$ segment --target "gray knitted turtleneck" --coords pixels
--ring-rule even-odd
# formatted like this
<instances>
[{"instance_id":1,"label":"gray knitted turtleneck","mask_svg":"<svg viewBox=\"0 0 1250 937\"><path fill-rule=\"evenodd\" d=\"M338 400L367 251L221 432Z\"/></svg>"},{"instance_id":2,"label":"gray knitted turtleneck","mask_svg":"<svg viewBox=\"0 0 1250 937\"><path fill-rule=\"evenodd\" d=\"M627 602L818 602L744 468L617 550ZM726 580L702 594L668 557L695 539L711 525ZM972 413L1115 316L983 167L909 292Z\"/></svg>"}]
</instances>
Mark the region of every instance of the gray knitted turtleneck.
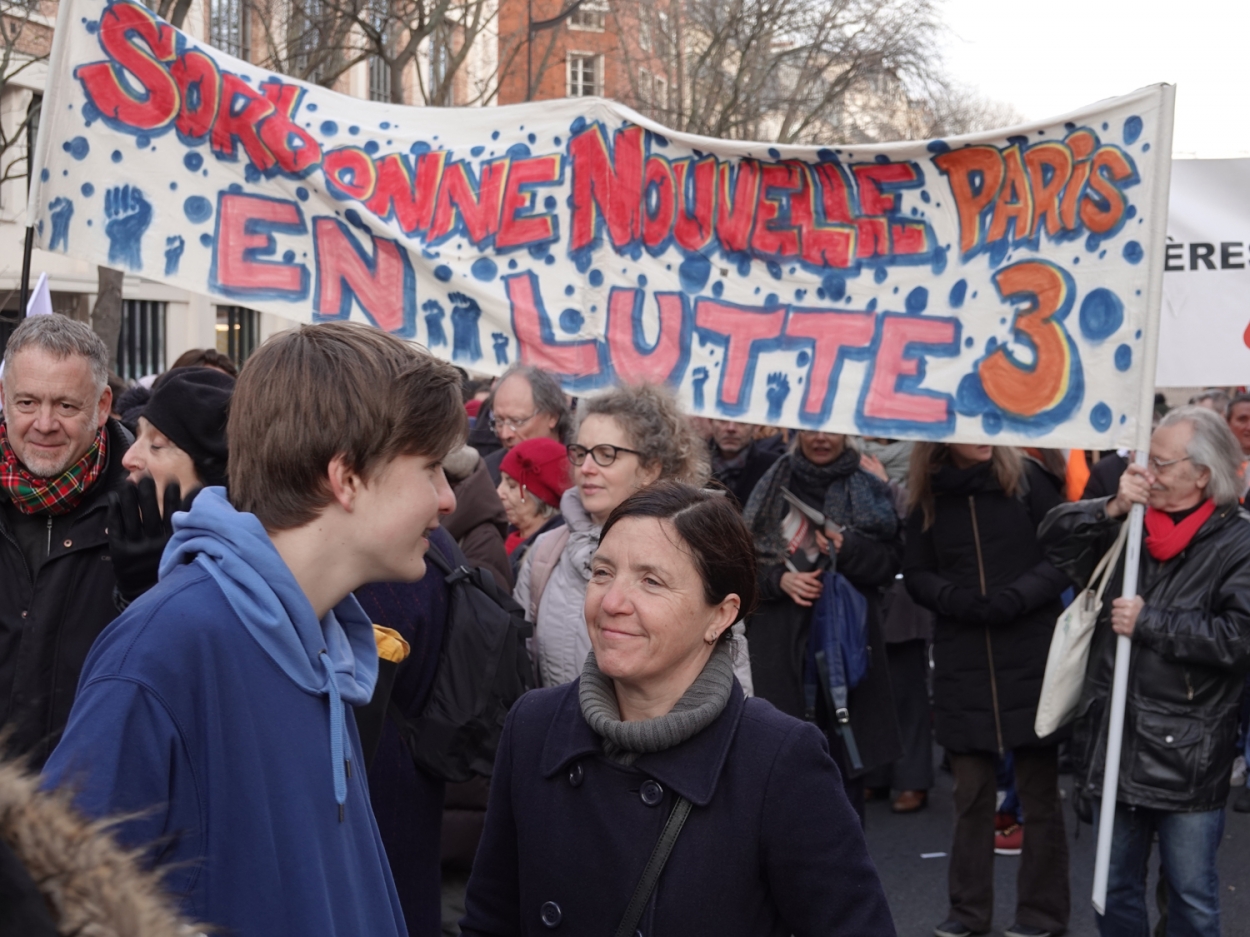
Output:
<instances>
[{"instance_id":1,"label":"gray knitted turtleneck","mask_svg":"<svg viewBox=\"0 0 1250 937\"><path fill-rule=\"evenodd\" d=\"M620 764L631 765L641 754L669 749L689 739L712 723L727 705L733 686L733 666L729 647L719 641L703 670L669 713L653 719L638 721L621 721L613 681L599 670L593 651L588 655L581 676L579 699L583 715L591 729L604 740L604 751L608 758Z\"/></svg>"}]
</instances>

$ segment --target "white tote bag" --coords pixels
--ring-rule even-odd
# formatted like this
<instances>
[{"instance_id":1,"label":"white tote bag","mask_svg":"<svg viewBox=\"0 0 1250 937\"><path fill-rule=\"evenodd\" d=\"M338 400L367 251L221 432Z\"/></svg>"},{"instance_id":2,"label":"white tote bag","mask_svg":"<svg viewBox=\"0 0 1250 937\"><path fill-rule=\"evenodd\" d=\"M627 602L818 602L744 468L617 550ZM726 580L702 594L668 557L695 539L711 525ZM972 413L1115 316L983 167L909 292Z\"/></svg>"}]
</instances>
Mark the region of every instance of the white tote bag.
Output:
<instances>
[{"instance_id":1,"label":"white tote bag","mask_svg":"<svg viewBox=\"0 0 1250 937\"><path fill-rule=\"evenodd\" d=\"M1035 723L1035 732L1041 738L1048 736L1072 720L1080 698L1087 666L1090 645L1095 625L1103 603L1103 595L1124 546L1129 525L1124 523L1115 542L1096 567L1087 586L1064 611L1058 620L1052 638Z\"/></svg>"}]
</instances>

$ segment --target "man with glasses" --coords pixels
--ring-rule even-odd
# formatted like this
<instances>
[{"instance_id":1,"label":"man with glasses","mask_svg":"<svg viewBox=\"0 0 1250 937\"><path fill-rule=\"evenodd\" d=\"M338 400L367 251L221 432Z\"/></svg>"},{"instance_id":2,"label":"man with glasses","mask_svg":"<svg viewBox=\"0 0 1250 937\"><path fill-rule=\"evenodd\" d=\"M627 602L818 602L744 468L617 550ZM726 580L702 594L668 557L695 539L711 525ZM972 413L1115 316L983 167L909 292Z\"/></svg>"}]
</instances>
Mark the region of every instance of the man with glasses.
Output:
<instances>
[{"instance_id":1,"label":"man with glasses","mask_svg":"<svg viewBox=\"0 0 1250 937\"><path fill-rule=\"evenodd\" d=\"M503 448L485 457L485 463L495 486L500 483L500 465L506 452L522 441L535 438L550 438L563 444L569 430L570 414L564 393L557 381L547 373L533 366L517 365L507 370L496 386L490 411L493 429Z\"/></svg>"}]
</instances>

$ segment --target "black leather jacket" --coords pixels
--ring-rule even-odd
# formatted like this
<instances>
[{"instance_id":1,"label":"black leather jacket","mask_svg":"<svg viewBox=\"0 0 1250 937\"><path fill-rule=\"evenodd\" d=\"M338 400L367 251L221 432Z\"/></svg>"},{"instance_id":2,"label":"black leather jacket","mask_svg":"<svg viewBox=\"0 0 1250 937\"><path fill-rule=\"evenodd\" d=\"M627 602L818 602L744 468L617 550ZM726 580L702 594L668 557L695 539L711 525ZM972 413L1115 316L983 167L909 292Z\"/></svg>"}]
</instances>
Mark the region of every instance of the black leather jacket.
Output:
<instances>
[{"instance_id":1,"label":"black leather jacket","mask_svg":"<svg viewBox=\"0 0 1250 937\"><path fill-rule=\"evenodd\" d=\"M1145 601L1133 634L1118 802L1171 811L1204 811L1222 808L1228 796L1244 674L1250 667L1250 516L1235 504L1216 509L1181 554L1166 562L1156 561L1142 545L1138 592ZM1080 780L1089 794L1100 797L1106 744L1107 718L1116 642L1110 626L1111 599L1122 593L1123 556L1108 587L1094 634L1087 673L1074 727L1073 748ZM1049 512L1038 535L1049 560L1083 587L1097 562L1117 536L1121 521L1105 516L1106 498L1062 505Z\"/></svg>"}]
</instances>

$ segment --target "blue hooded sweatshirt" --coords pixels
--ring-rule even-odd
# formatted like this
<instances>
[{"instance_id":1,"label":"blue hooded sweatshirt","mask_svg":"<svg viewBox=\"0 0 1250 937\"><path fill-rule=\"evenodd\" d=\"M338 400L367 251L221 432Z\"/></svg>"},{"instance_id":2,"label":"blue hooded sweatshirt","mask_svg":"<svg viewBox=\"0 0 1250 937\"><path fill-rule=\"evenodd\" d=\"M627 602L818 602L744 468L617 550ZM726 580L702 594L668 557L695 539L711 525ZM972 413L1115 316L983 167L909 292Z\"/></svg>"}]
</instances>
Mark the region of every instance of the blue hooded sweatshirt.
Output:
<instances>
[{"instance_id":1,"label":"blue hooded sweatshirt","mask_svg":"<svg viewBox=\"0 0 1250 937\"><path fill-rule=\"evenodd\" d=\"M368 702L376 679L377 659L371 624L351 595L320 620L255 516L234 510L221 488L207 488L197 497L190 512L174 515L174 535L163 554L160 583L125 610L98 638L86 662L65 735L44 768L45 786L73 785L78 807L91 816L132 815L117 831L126 845L146 849L190 917L237 937L398 937L407 933L369 798L354 716L347 707Z\"/></svg>"}]
</instances>

